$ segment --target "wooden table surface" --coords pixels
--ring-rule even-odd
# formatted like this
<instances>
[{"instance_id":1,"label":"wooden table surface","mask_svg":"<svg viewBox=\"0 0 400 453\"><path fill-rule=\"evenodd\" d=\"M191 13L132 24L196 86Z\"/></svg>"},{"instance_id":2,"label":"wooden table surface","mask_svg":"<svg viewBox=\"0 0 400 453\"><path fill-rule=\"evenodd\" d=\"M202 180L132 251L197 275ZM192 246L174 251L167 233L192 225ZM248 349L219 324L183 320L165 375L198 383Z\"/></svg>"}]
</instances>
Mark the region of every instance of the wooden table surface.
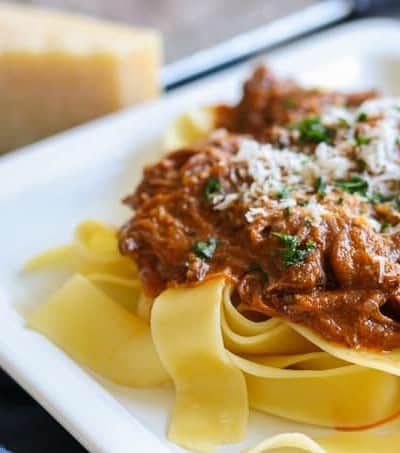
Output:
<instances>
[{"instance_id":1,"label":"wooden table surface","mask_svg":"<svg viewBox=\"0 0 400 453\"><path fill-rule=\"evenodd\" d=\"M313 3L318 0L10 0L16 3L23 3L63 9L87 14L103 18L118 20L130 24L154 27L161 31L165 39L165 57L167 62L174 61L197 50L208 47L236 34L267 23L273 19L279 18Z\"/></svg>"}]
</instances>

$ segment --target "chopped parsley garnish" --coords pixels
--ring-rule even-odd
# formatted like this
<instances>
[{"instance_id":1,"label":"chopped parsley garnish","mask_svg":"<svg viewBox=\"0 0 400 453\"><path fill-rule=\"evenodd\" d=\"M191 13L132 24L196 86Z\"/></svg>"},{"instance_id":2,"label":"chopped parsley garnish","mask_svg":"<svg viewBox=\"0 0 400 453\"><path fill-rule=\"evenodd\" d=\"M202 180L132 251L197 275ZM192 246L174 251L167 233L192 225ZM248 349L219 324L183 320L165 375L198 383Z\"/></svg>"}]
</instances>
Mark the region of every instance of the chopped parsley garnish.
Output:
<instances>
[{"instance_id":1,"label":"chopped parsley garnish","mask_svg":"<svg viewBox=\"0 0 400 453\"><path fill-rule=\"evenodd\" d=\"M373 192L375 193L365 195L370 203L375 204L386 203L384 202L392 201L394 197L392 196L386 196L384 195L380 192Z\"/></svg>"},{"instance_id":2,"label":"chopped parsley garnish","mask_svg":"<svg viewBox=\"0 0 400 453\"><path fill-rule=\"evenodd\" d=\"M355 139L357 145L360 146L365 145L370 143L370 139L366 137L362 136L356 136Z\"/></svg>"},{"instance_id":3,"label":"chopped parsley garnish","mask_svg":"<svg viewBox=\"0 0 400 453\"><path fill-rule=\"evenodd\" d=\"M252 263L248 265L247 272L261 272L264 282L268 280L268 276L267 272L264 271L260 263Z\"/></svg>"},{"instance_id":4,"label":"chopped parsley garnish","mask_svg":"<svg viewBox=\"0 0 400 453\"><path fill-rule=\"evenodd\" d=\"M309 204L309 200L305 199L306 200L297 200L297 203L298 205L303 207L308 205Z\"/></svg>"},{"instance_id":5,"label":"chopped parsley garnish","mask_svg":"<svg viewBox=\"0 0 400 453\"><path fill-rule=\"evenodd\" d=\"M307 226L305 227L310 228L312 225L312 221L309 219L305 219L304 222L304 226Z\"/></svg>"},{"instance_id":6,"label":"chopped parsley garnish","mask_svg":"<svg viewBox=\"0 0 400 453\"><path fill-rule=\"evenodd\" d=\"M284 211L284 216L287 217L289 217L291 212L290 207L285 207L283 213Z\"/></svg>"},{"instance_id":7,"label":"chopped parsley garnish","mask_svg":"<svg viewBox=\"0 0 400 453\"><path fill-rule=\"evenodd\" d=\"M313 143L319 143L323 142L330 143L331 134L331 130L322 124L320 117L309 117L311 118L306 118L302 121L293 125L292 128L298 130L300 134L300 141L304 143L310 142Z\"/></svg>"},{"instance_id":8,"label":"chopped parsley garnish","mask_svg":"<svg viewBox=\"0 0 400 453\"><path fill-rule=\"evenodd\" d=\"M315 186L315 190L316 190L318 195L322 198L326 196L326 193L327 185L322 178L322 177L319 176L316 180Z\"/></svg>"},{"instance_id":9,"label":"chopped parsley garnish","mask_svg":"<svg viewBox=\"0 0 400 453\"><path fill-rule=\"evenodd\" d=\"M276 192L276 197L279 199L284 199L288 198L290 194L290 191L285 185L281 190Z\"/></svg>"},{"instance_id":10,"label":"chopped parsley garnish","mask_svg":"<svg viewBox=\"0 0 400 453\"><path fill-rule=\"evenodd\" d=\"M196 241L193 246L193 250L194 252L199 258L204 259L211 259L213 256L215 252L217 244L217 239L211 237L207 239L207 242L201 241Z\"/></svg>"},{"instance_id":11,"label":"chopped parsley garnish","mask_svg":"<svg viewBox=\"0 0 400 453\"><path fill-rule=\"evenodd\" d=\"M276 236L282 241L285 246L285 248L277 250L279 254L282 258L282 262L285 267L289 267L300 263L304 261L312 250L314 250L316 246L315 242L311 241L307 241L305 244L301 244L299 239L296 235L291 235L278 232L272 232L272 235Z\"/></svg>"},{"instance_id":12,"label":"chopped parsley garnish","mask_svg":"<svg viewBox=\"0 0 400 453\"><path fill-rule=\"evenodd\" d=\"M400 210L400 195L397 195L394 199L394 205L396 208L396 209Z\"/></svg>"},{"instance_id":13,"label":"chopped parsley garnish","mask_svg":"<svg viewBox=\"0 0 400 453\"><path fill-rule=\"evenodd\" d=\"M335 183L335 186L340 188L346 192L351 194L358 193L364 196L366 196L369 187L368 182L364 179L358 176L353 176L353 177L347 180L342 180Z\"/></svg>"},{"instance_id":14,"label":"chopped parsley garnish","mask_svg":"<svg viewBox=\"0 0 400 453\"><path fill-rule=\"evenodd\" d=\"M339 118L339 126L343 128L350 128L350 126L349 122L345 119L343 118Z\"/></svg>"},{"instance_id":15,"label":"chopped parsley garnish","mask_svg":"<svg viewBox=\"0 0 400 453\"><path fill-rule=\"evenodd\" d=\"M339 197L337 201L337 202L338 205L342 205L344 201L344 198L343 197Z\"/></svg>"},{"instance_id":16,"label":"chopped parsley garnish","mask_svg":"<svg viewBox=\"0 0 400 453\"><path fill-rule=\"evenodd\" d=\"M361 172L365 171L367 167L367 163L362 159L357 159L356 163L357 161L358 170Z\"/></svg>"},{"instance_id":17,"label":"chopped parsley garnish","mask_svg":"<svg viewBox=\"0 0 400 453\"><path fill-rule=\"evenodd\" d=\"M222 191L222 187L221 182L218 178L212 177L210 177L205 184L204 193L205 198L209 201L211 200L212 195L223 192Z\"/></svg>"},{"instance_id":18,"label":"chopped parsley garnish","mask_svg":"<svg viewBox=\"0 0 400 453\"><path fill-rule=\"evenodd\" d=\"M289 109L295 109L297 106L297 104L295 100L291 98L288 98L284 100L284 106Z\"/></svg>"},{"instance_id":19,"label":"chopped parsley garnish","mask_svg":"<svg viewBox=\"0 0 400 453\"><path fill-rule=\"evenodd\" d=\"M253 272L262 270L261 264L259 263L252 263L248 265L247 270L249 272Z\"/></svg>"},{"instance_id":20,"label":"chopped parsley garnish","mask_svg":"<svg viewBox=\"0 0 400 453\"><path fill-rule=\"evenodd\" d=\"M381 224L381 227L380 232L382 232L382 233L386 231L391 225L390 223L386 222L385 222Z\"/></svg>"},{"instance_id":21,"label":"chopped parsley garnish","mask_svg":"<svg viewBox=\"0 0 400 453\"><path fill-rule=\"evenodd\" d=\"M366 194L367 198L370 203L374 205L377 204L381 203L381 199L379 194L375 192L375 193Z\"/></svg>"},{"instance_id":22,"label":"chopped parsley garnish","mask_svg":"<svg viewBox=\"0 0 400 453\"><path fill-rule=\"evenodd\" d=\"M360 112L360 113L357 118L357 121L362 122L363 122L367 121L368 117L366 113L364 112Z\"/></svg>"}]
</instances>

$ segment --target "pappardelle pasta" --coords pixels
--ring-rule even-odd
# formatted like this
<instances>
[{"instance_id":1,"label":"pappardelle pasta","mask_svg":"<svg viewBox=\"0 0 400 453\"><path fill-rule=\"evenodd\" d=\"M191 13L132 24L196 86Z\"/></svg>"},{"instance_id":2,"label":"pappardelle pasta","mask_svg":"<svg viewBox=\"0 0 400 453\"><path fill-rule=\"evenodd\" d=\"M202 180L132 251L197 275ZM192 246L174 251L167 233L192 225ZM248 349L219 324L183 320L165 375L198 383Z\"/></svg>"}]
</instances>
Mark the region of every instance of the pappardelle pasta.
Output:
<instances>
[{"instance_id":1,"label":"pappardelle pasta","mask_svg":"<svg viewBox=\"0 0 400 453\"><path fill-rule=\"evenodd\" d=\"M138 387L156 386L172 380L177 395L168 430L169 440L194 451L213 451L217 446L241 441L246 435L249 408L303 423L345 430L324 438L312 439L300 433L279 434L248 450L252 453L288 448L314 453L363 452L396 452L400 433L374 434L362 431L393 419L400 414L400 216L399 212L400 140L400 110L394 98L380 98L373 92L349 94L302 88L292 82L277 80L268 69L259 68L246 83L241 101L234 107L221 106L194 111L179 118L167 135L167 149L178 148L154 165L146 167L139 187L123 201L134 209L134 216L118 229L90 219L77 227L73 243L48 251L25 264L26 271L68 268L71 278L27 319L27 327L42 333L82 365L119 384Z\"/></svg>"}]
</instances>

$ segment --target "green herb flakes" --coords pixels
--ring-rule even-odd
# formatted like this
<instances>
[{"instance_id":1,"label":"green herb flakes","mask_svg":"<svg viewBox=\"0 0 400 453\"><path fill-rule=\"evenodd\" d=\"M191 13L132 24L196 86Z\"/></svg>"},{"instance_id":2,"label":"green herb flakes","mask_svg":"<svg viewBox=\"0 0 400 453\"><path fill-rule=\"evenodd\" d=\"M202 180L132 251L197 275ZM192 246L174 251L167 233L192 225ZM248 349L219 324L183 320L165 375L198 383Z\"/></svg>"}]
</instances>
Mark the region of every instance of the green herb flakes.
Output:
<instances>
[{"instance_id":1,"label":"green herb flakes","mask_svg":"<svg viewBox=\"0 0 400 453\"><path fill-rule=\"evenodd\" d=\"M247 272L253 272L262 270L261 264L259 263L251 263L247 268Z\"/></svg>"},{"instance_id":2,"label":"green herb flakes","mask_svg":"<svg viewBox=\"0 0 400 453\"><path fill-rule=\"evenodd\" d=\"M360 172L364 172L365 171L367 167L367 163L362 159L357 159L357 163L358 169Z\"/></svg>"},{"instance_id":3,"label":"green herb flakes","mask_svg":"<svg viewBox=\"0 0 400 453\"><path fill-rule=\"evenodd\" d=\"M310 228L312 225L312 221L309 219L305 219L304 222L304 226L307 226L305 227Z\"/></svg>"},{"instance_id":4,"label":"green herb flakes","mask_svg":"<svg viewBox=\"0 0 400 453\"><path fill-rule=\"evenodd\" d=\"M207 200L207 201L211 201L212 195L223 192L222 191L222 187L221 182L218 178L213 177L210 177L207 181L205 185L204 191L204 195Z\"/></svg>"},{"instance_id":5,"label":"green herb flakes","mask_svg":"<svg viewBox=\"0 0 400 453\"><path fill-rule=\"evenodd\" d=\"M357 121L359 122L363 122L367 121L368 117L366 113L364 112L360 112L358 116L357 117Z\"/></svg>"},{"instance_id":6,"label":"green herb flakes","mask_svg":"<svg viewBox=\"0 0 400 453\"><path fill-rule=\"evenodd\" d=\"M211 259L213 256L215 252L217 245L217 239L211 237L207 239L207 242L201 241L196 241L193 246L193 250L194 252L199 258L204 259Z\"/></svg>"},{"instance_id":7,"label":"green herb flakes","mask_svg":"<svg viewBox=\"0 0 400 453\"><path fill-rule=\"evenodd\" d=\"M351 194L358 193L361 195L366 196L369 187L368 182L364 179L358 176L353 176L353 177L347 180L342 180L335 183L335 186L340 188L346 192Z\"/></svg>"},{"instance_id":8,"label":"green herb flakes","mask_svg":"<svg viewBox=\"0 0 400 453\"><path fill-rule=\"evenodd\" d=\"M373 193L367 194L366 196L369 202L375 205L375 204L379 204L391 201L393 201L394 197L392 196L385 196L380 192L375 192Z\"/></svg>"},{"instance_id":9,"label":"green herb flakes","mask_svg":"<svg viewBox=\"0 0 400 453\"><path fill-rule=\"evenodd\" d=\"M289 109L293 109L297 108L297 104L295 100L291 98L288 98L284 100L284 106Z\"/></svg>"},{"instance_id":10,"label":"green herb flakes","mask_svg":"<svg viewBox=\"0 0 400 453\"><path fill-rule=\"evenodd\" d=\"M313 241L308 241L304 244L301 244L299 238L294 235L290 235L278 232L272 232L271 234L277 237L282 241L285 246L285 248L277 250L279 254L282 258L282 262L285 267L289 267L303 262L307 257L311 251L315 249L316 245Z\"/></svg>"},{"instance_id":11,"label":"green herb flakes","mask_svg":"<svg viewBox=\"0 0 400 453\"><path fill-rule=\"evenodd\" d=\"M331 141L331 130L322 124L320 117L311 117L305 119L302 121L293 125L292 128L298 130L300 134L300 141L304 143L319 143L323 142L330 143Z\"/></svg>"},{"instance_id":12,"label":"green herb flakes","mask_svg":"<svg viewBox=\"0 0 400 453\"><path fill-rule=\"evenodd\" d=\"M357 145L359 146L366 145L370 143L370 139L366 137L362 136L356 136L355 139Z\"/></svg>"},{"instance_id":13,"label":"green herb flakes","mask_svg":"<svg viewBox=\"0 0 400 453\"><path fill-rule=\"evenodd\" d=\"M264 281L268 281L268 276L267 272L264 271L260 263L251 263L247 268L247 272L260 272L262 275Z\"/></svg>"},{"instance_id":14,"label":"green herb flakes","mask_svg":"<svg viewBox=\"0 0 400 453\"><path fill-rule=\"evenodd\" d=\"M290 193L290 191L285 185L281 190L276 192L276 197L281 200L281 199L285 199L289 197Z\"/></svg>"},{"instance_id":15,"label":"green herb flakes","mask_svg":"<svg viewBox=\"0 0 400 453\"><path fill-rule=\"evenodd\" d=\"M316 190L318 195L322 198L326 196L327 192L326 189L327 189L327 185L322 178L323 177L318 177L316 180L315 186L315 190Z\"/></svg>"}]
</instances>

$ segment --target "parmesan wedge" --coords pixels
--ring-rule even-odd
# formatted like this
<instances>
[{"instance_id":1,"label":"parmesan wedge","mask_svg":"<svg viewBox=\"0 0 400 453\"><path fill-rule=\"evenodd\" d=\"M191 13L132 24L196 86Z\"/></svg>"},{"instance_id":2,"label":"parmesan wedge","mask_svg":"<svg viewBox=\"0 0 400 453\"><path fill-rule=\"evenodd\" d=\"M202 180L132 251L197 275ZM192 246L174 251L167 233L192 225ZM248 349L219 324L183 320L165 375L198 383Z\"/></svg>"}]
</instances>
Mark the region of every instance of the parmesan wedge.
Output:
<instances>
[{"instance_id":1,"label":"parmesan wedge","mask_svg":"<svg viewBox=\"0 0 400 453\"><path fill-rule=\"evenodd\" d=\"M127 27L83 17L22 6L0 4L0 119L2 126L0 130L0 153L35 141L54 133L74 126L86 121L156 96L159 91L159 73L161 50L160 36L152 31Z\"/></svg>"}]
</instances>

